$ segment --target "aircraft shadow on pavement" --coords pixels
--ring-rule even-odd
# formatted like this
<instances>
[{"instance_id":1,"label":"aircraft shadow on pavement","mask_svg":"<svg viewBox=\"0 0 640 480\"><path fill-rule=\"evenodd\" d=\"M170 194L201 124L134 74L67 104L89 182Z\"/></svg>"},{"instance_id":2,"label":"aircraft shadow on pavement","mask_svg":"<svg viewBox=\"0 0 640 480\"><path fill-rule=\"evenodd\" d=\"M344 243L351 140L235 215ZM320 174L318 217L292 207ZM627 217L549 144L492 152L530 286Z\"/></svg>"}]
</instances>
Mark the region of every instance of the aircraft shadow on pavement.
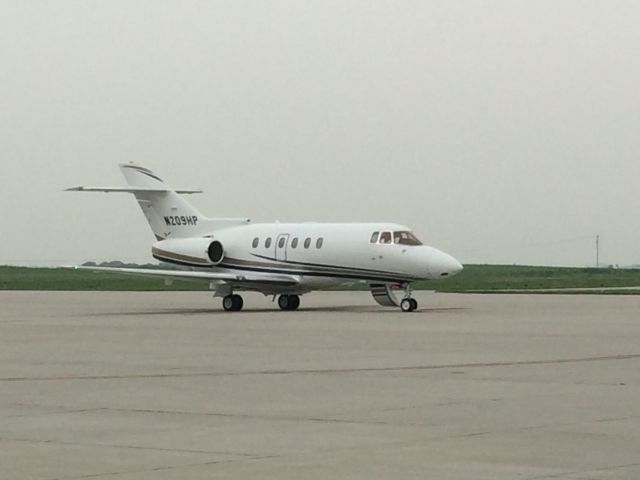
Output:
<instances>
[{"instance_id":1,"label":"aircraft shadow on pavement","mask_svg":"<svg viewBox=\"0 0 640 480\"><path fill-rule=\"evenodd\" d=\"M103 312L91 314L89 316L149 316L172 315L225 315L231 317L243 316L257 314L274 314L278 313L285 316L315 312L332 313L350 313L383 315L396 314L400 314L409 316L418 314L441 313L470 310L468 307L449 307L419 308L415 311L410 313L404 313L397 309L383 309L376 306L342 306L320 307L302 307L295 311L281 311L277 308L248 308L238 312L228 312L222 309L214 307L210 308L176 308L135 311Z\"/></svg>"}]
</instances>

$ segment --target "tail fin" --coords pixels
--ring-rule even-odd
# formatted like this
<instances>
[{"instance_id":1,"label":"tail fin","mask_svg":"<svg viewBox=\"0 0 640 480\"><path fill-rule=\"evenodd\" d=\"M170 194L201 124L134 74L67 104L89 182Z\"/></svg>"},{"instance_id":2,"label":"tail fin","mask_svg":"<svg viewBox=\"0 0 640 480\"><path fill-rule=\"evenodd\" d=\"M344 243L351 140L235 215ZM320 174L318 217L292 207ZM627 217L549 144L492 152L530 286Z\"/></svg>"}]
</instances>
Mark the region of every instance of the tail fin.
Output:
<instances>
[{"instance_id":1,"label":"tail fin","mask_svg":"<svg viewBox=\"0 0 640 480\"><path fill-rule=\"evenodd\" d=\"M134 195L146 218L157 240L163 240L169 237L174 238L191 237L207 234L218 228L248 223L249 219L212 219L205 217L194 207L178 194L201 193L201 190L176 190L165 184L163 180L151 171L143 167L131 163L118 165L129 186L130 187L75 187L66 190L71 191L108 192L126 192Z\"/></svg>"},{"instance_id":2,"label":"tail fin","mask_svg":"<svg viewBox=\"0 0 640 480\"><path fill-rule=\"evenodd\" d=\"M173 189L164 183L162 179L149 170L140 166L132 164L120 164L119 166L129 186L136 188L146 189L133 192L154 234L159 241L171 236L173 238L195 236L203 232L203 227L207 219Z\"/></svg>"}]
</instances>

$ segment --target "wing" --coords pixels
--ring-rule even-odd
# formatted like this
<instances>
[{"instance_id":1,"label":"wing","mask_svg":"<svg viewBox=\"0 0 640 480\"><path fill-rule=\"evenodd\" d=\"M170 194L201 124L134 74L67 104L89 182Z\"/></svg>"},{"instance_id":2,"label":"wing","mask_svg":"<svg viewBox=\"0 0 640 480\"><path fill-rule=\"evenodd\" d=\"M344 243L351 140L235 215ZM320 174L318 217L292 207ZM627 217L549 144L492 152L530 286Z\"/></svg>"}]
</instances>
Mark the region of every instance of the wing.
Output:
<instances>
[{"instance_id":1,"label":"wing","mask_svg":"<svg viewBox=\"0 0 640 480\"><path fill-rule=\"evenodd\" d=\"M226 284L231 287L243 290L250 290L259 291L265 293L274 293L283 288L290 288L299 286L299 280L297 276L292 275L270 274L251 273L247 274L240 274L224 272L191 271L132 268L75 266L70 268L103 272L119 273L137 275L162 277L166 279L182 279L206 281L211 283Z\"/></svg>"}]
</instances>

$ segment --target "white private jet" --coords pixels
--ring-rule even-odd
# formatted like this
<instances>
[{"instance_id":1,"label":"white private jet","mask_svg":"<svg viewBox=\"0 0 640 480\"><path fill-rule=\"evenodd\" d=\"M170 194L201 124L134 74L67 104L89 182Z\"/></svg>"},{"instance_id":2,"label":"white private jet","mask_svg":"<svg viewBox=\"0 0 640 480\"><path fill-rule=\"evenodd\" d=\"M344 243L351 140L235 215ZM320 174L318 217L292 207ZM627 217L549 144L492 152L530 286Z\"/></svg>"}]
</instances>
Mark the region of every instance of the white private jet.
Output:
<instances>
[{"instance_id":1,"label":"white private jet","mask_svg":"<svg viewBox=\"0 0 640 480\"><path fill-rule=\"evenodd\" d=\"M418 280L447 278L463 270L462 265L450 255L421 243L408 227L389 223L252 223L246 218L206 218L179 194L201 193L200 190L173 189L154 173L143 167L131 163L119 165L129 187L72 187L66 191L132 193L138 202L157 240L152 247L152 256L158 260L193 268L189 270L166 270L99 267L78 267L94 270L208 281L216 296L223 297L222 306L226 311L240 311L244 301L237 291L255 291L278 298L278 305L283 310L296 310L300 304L300 296L311 291L357 282L367 282L375 300L383 306L398 307L405 313L417 309L417 302L411 295L411 283ZM405 290L401 299L395 295L399 289Z\"/></svg>"}]
</instances>

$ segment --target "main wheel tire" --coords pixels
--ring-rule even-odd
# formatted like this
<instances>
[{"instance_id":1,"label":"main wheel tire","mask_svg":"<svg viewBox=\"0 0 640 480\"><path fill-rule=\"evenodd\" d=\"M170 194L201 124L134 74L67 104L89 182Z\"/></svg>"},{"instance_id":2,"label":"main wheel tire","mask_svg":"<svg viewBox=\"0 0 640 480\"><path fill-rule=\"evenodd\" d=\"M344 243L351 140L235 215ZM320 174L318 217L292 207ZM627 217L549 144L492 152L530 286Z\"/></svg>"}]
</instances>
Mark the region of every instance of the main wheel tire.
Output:
<instances>
[{"instance_id":1,"label":"main wheel tire","mask_svg":"<svg viewBox=\"0 0 640 480\"><path fill-rule=\"evenodd\" d=\"M290 296L288 295L280 295L278 299L278 304L280 309L283 310L289 310L290 308L291 303Z\"/></svg>"},{"instance_id":2,"label":"main wheel tire","mask_svg":"<svg viewBox=\"0 0 640 480\"><path fill-rule=\"evenodd\" d=\"M233 311L240 311L243 307L243 298L239 295L232 295L233 299Z\"/></svg>"},{"instance_id":3,"label":"main wheel tire","mask_svg":"<svg viewBox=\"0 0 640 480\"><path fill-rule=\"evenodd\" d=\"M412 305L411 310L412 311L416 310L418 307L418 301L413 298L410 299Z\"/></svg>"},{"instance_id":4,"label":"main wheel tire","mask_svg":"<svg viewBox=\"0 0 640 480\"><path fill-rule=\"evenodd\" d=\"M233 311L234 309L234 304L236 303L234 299L234 295L228 295L223 298L222 304L225 311Z\"/></svg>"},{"instance_id":5,"label":"main wheel tire","mask_svg":"<svg viewBox=\"0 0 640 480\"><path fill-rule=\"evenodd\" d=\"M297 295L290 295L289 298L290 305L289 306L289 310L297 310L300 305L300 297Z\"/></svg>"},{"instance_id":6,"label":"main wheel tire","mask_svg":"<svg viewBox=\"0 0 640 480\"><path fill-rule=\"evenodd\" d=\"M243 300L240 295L232 294L233 295L228 295L223 298L223 306L224 310L229 311L238 311L242 309L243 305Z\"/></svg>"},{"instance_id":7,"label":"main wheel tire","mask_svg":"<svg viewBox=\"0 0 640 480\"><path fill-rule=\"evenodd\" d=\"M404 312L411 312L413 309L413 304L411 300L412 299L406 298L401 301L400 306L401 310Z\"/></svg>"}]
</instances>

